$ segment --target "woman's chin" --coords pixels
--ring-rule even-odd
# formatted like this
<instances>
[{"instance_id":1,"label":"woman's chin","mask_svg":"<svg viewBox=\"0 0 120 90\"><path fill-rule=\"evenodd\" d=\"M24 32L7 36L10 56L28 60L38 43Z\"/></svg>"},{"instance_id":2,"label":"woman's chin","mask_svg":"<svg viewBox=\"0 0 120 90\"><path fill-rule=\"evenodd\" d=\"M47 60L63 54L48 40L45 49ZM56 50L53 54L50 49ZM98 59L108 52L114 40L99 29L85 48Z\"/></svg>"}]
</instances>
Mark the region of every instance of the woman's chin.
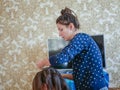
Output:
<instances>
[{"instance_id":1,"label":"woman's chin","mask_svg":"<svg viewBox=\"0 0 120 90\"><path fill-rule=\"evenodd\" d=\"M62 37L62 39L66 40L64 41L70 41L66 38Z\"/></svg>"},{"instance_id":2,"label":"woman's chin","mask_svg":"<svg viewBox=\"0 0 120 90\"><path fill-rule=\"evenodd\" d=\"M63 38L66 42L68 40L64 38Z\"/></svg>"}]
</instances>

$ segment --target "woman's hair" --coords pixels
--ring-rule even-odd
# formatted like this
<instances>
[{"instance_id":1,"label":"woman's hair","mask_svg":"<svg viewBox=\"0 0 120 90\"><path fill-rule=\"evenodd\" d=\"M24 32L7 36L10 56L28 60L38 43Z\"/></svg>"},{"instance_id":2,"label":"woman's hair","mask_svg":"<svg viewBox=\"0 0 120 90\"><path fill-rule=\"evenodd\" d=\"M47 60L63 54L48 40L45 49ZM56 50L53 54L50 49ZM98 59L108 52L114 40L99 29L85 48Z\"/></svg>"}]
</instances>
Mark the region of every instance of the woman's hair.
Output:
<instances>
[{"instance_id":1,"label":"woman's hair","mask_svg":"<svg viewBox=\"0 0 120 90\"><path fill-rule=\"evenodd\" d=\"M68 24L73 23L76 29L79 29L80 26L79 23L77 16L74 12L75 11L73 11L70 9L66 7L64 7L66 8L61 10L61 15L57 18L56 23L56 24L59 23L63 25L70 25Z\"/></svg>"},{"instance_id":2,"label":"woman's hair","mask_svg":"<svg viewBox=\"0 0 120 90\"><path fill-rule=\"evenodd\" d=\"M64 80L59 72L55 69L51 67L46 67L48 68L45 68L41 71L36 74L33 80L32 86L33 84L33 90L45 90L41 87L44 87L45 84L47 88L46 90L68 90L67 86Z\"/></svg>"}]
</instances>

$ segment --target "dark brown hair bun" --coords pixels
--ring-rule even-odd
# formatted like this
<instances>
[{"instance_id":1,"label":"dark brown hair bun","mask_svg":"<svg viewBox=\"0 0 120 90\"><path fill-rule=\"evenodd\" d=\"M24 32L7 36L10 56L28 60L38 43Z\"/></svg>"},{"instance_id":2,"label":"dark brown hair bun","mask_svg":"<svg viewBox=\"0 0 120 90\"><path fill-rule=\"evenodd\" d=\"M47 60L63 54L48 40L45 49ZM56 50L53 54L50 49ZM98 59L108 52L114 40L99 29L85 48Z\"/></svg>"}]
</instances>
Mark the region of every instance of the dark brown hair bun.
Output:
<instances>
[{"instance_id":1,"label":"dark brown hair bun","mask_svg":"<svg viewBox=\"0 0 120 90\"><path fill-rule=\"evenodd\" d=\"M68 9L70 8L64 7L66 8L61 10L61 15L68 14L72 14L72 10Z\"/></svg>"}]
</instances>

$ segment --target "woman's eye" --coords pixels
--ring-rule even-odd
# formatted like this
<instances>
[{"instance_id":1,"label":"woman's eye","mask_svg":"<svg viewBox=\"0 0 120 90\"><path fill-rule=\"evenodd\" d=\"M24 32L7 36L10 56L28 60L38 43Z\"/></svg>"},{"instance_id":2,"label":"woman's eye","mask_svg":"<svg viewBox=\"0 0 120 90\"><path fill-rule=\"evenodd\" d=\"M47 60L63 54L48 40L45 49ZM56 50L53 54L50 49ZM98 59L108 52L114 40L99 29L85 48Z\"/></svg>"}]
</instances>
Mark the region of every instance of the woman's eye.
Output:
<instances>
[{"instance_id":1,"label":"woman's eye","mask_svg":"<svg viewBox=\"0 0 120 90\"><path fill-rule=\"evenodd\" d=\"M63 31L63 29L60 29L60 31Z\"/></svg>"}]
</instances>

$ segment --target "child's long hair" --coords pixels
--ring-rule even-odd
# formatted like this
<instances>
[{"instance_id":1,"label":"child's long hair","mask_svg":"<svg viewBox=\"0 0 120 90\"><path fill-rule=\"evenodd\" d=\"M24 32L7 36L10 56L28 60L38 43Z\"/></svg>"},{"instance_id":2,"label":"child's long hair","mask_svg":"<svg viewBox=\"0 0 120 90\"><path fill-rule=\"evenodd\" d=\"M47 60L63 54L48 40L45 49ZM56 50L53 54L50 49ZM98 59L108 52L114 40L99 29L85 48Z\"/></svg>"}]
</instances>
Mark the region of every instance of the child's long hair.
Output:
<instances>
[{"instance_id":1,"label":"child's long hair","mask_svg":"<svg viewBox=\"0 0 120 90\"><path fill-rule=\"evenodd\" d=\"M45 89L46 90L68 90L67 86L64 80L59 72L55 69L51 67L46 67L48 68L45 68L41 71L36 74L33 80L33 90L44 90L44 89L43 89L46 84L46 88L48 89Z\"/></svg>"}]
</instances>

